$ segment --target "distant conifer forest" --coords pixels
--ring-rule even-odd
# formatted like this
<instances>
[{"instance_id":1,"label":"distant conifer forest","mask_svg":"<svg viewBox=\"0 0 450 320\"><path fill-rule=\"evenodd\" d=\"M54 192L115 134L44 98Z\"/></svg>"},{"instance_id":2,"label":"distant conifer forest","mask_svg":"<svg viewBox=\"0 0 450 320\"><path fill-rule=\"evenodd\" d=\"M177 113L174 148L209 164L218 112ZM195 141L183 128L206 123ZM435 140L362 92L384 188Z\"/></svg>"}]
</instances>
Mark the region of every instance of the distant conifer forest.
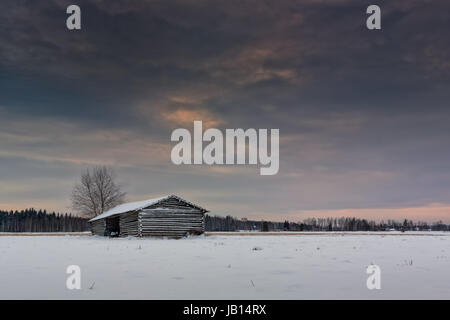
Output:
<instances>
[{"instance_id":1,"label":"distant conifer forest","mask_svg":"<svg viewBox=\"0 0 450 320\"><path fill-rule=\"evenodd\" d=\"M335 218L309 218L299 222L291 222L287 221L281 222L250 220L243 218L237 218L230 216L215 216L205 215L205 231L280 231L385 231L389 230L408 231L450 231L450 225L445 224L441 221L433 223L420 222L416 222L409 220L398 221L390 220L377 222L364 219L347 217ZM0 232L81 232L90 230L88 221L89 219L77 216L67 213L62 214L43 210L27 209L19 211L0 211Z\"/></svg>"},{"instance_id":2,"label":"distant conifer forest","mask_svg":"<svg viewBox=\"0 0 450 320\"><path fill-rule=\"evenodd\" d=\"M89 230L88 219L68 214L63 214L52 212L50 213L45 210L25 209L27 210L15 211L0 211L0 232L76 232L87 231Z\"/></svg>"}]
</instances>

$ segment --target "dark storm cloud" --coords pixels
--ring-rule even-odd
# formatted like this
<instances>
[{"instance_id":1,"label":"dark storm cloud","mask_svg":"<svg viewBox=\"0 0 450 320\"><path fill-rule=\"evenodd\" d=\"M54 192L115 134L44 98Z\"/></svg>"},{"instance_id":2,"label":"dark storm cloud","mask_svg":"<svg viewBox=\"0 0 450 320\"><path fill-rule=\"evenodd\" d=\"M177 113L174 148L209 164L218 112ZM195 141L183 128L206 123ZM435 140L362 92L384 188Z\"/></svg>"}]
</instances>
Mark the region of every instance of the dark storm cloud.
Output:
<instances>
[{"instance_id":1,"label":"dark storm cloud","mask_svg":"<svg viewBox=\"0 0 450 320\"><path fill-rule=\"evenodd\" d=\"M71 1L8 1L0 2L0 145L1 169L5 170L16 157L27 159L10 168L31 168L30 160L47 176L69 180L85 165L104 162L119 167L135 188L134 193L143 195L145 190L156 190L147 177L165 182L165 190L172 192L175 179L180 192L187 189L196 197L209 190L212 205L221 208L232 198L238 215L249 199L257 199L261 193L272 195L250 211L254 214L272 214L276 203L290 203L282 212L299 210L413 206L448 202L450 187L445 172L449 172L450 139L448 102L450 98L450 46L449 41L450 17L448 1L377 1L382 10L382 31L368 31L365 26L367 2L356 0L254 1L151 1L81 0L76 3L82 8L82 31L71 32L65 28L66 8ZM197 117L217 127L281 128L281 169L279 175L262 184L255 170L174 167L169 163L170 133L173 128L187 125ZM44 164L56 162L72 168L65 177L47 172Z\"/></svg>"},{"instance_id":2,"label":"dark storm cloud","mask_svg":"<svg viewBox=\"0 0 450 320\"><path fill-rule=\"evenodd\" d=\"M406 108L402 100L437 89L437 84L448 80L448 15L443 1L405 1L399 4L379 3L383 8L383 31L371 34L364 28L365 6L359 1L243 1L82 1L78 4L83 8L83 31L69 33L64 27L65 1L7 1L1 7L3 18L1 57L4 70L23 71L29 79L31 97L50 90L65 77L65 89L54 93L55 100L72 101L76 106L66 106L64 110L92 111L98 97L107 101L95 105L98 110L128 108L140 99L163 98L188 86L201 89L207 83L215 83L217 93L208 100L208 108L247 110L252 111L266 101L283 110L298 111L362 109ZM39 109L54 114L57 103L43 102ZM443 102L449 98L446 92L435 92ZM11 96L19 91L19 86L8 90ZM31 70L37 77L27 74ZM87 101L74 101L81 97ZM42 85L42 75L47 77Z\"/></svg>"}]
</instances>

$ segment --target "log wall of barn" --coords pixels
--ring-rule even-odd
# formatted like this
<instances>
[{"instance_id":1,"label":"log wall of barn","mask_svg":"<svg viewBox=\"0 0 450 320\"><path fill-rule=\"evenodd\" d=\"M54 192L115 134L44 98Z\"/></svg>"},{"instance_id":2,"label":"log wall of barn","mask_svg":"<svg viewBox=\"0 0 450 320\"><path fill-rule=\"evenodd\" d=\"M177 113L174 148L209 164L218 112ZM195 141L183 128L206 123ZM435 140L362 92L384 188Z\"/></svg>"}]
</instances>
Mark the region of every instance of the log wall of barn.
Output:
<instances>
[{"instance_id":1,"label":"log wall of barn","mask_svg":"<svg viewBox=\"0 0 450 320\"><path fill-rule=\"evenodd\" d=\"M140 227L140 235L145 236L176 237L176 238L185 236L189 234L202 234L204 231L204 212L189 204L173 198L158 204L158 205L149 207L141 211L139 215Z\"/></svg>"},{"instance_id":2,"label":"log wall of barn","mask_svg":"<svg viewBox=\"0 0 450 320\"><path fill-rule=\"evenodd\" d=\"M105 236L105 229L106 228L104 219L100 219L92 222L90 222L91 231L93 235Z\"/></svg>"},{"instance_id":3,"label":"log wall of barn","mask_svg":"<svg viewBox=\"0 0 450 320\"><path fill-rule=\"evenodd\" d=\"M139 216L137 212L131 212L129 213L125 213L120 215L120 235L121 237L134 236L139 236L139 222L138 220Z\"/></svg>"},{"instance_id":4,"label":"log wall of barn","mask_svg":"<svg viewBox=\"0 0 450 320\"><path fill-rule=\"evenodd\" d=\"M154 209L144 210L140 213L140 234L143 236L179 237L185 236L189 234L202 234L204 231L204 216L202 212L197 210L193 210L189 211L172 209L168 210Z\"/></svg>"}]
</instances>

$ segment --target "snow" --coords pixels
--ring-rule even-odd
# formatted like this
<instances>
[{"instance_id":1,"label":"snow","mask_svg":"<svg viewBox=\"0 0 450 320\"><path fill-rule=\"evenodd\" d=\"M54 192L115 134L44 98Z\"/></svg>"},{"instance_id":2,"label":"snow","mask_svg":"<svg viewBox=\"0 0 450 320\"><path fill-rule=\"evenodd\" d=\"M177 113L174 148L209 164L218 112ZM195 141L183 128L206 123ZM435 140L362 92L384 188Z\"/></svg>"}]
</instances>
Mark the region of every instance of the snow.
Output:
<instances>
[{"instance_id":1,"label":"snow","mask_svg":"<svg viewBox=\"0 0 450 320\"><path fill-rule=\"evenodd\" d=\"M450 235L446 233L425 233L416 232L408 234L340 234L258 235L202 236L178 240L162 239L110 238L87 236L0 236L0 299L450 299ZM368 290L366 286L366 267L373 263L381 267L381 290ZM66 270L69 265L78 265L81 269L81 290L67 290L66 285L67 276Z\"/></svg>"},{"instance_id":2,"label":"snow","mask_svg":"<svg viewBox=\"0 0 450 320\"><path fill-rule=\"evenodd\" d=\"M193 204L186 200L174 195L168 195L168 196L157 198L142 201L125 203L117 206L101 214L90 220L90 222L109 217L115 215L132 211L135 211L143 209L149 206L154 205L164 200L171 198L175 198L181 201L188 203L201 210L206 212L206 210L198 206Z\"/></svg>"},{"instance_id":3,"label":"snow","mask_svg":"<svg viewBox=\"0 0 450 320\"><path fill-rule=\"evenodd\" d=\"M90 220L90 222L108 217L118 214L142 209L149 206L153 205L163 200L169 198L167 197L161 197L163 198L158 198L141 201L135 202L131 202L119 205L101 214Z\"/></svg>"}]
</instances>

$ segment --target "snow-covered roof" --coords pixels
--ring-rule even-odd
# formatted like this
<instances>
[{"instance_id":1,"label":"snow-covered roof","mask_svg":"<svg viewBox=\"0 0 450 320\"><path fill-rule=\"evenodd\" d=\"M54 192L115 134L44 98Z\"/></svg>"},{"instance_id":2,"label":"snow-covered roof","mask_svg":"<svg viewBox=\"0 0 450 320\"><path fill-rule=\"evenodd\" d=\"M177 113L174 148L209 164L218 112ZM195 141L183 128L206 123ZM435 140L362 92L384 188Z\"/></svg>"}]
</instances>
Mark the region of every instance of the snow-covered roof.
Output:
<instances>
[{"instance_id":1,"label":"snow-covered roof","mask_svg":"<svg viewBox=\"0 0 450 320\"><path fill-rule=\"evenodd\" d=\"M167 196L158 198L150 199L142 201L125 203L112 208L93 218L88 222L90 222L109 217L115 215L128 212L137 211L153 205L157 204L162 201L166 200L170 198L175 198L179 200L189 204L203 211L207 212L207 210L201 207L179 197L175 195L169 195Z\"/></svg>"}]
</instances>

